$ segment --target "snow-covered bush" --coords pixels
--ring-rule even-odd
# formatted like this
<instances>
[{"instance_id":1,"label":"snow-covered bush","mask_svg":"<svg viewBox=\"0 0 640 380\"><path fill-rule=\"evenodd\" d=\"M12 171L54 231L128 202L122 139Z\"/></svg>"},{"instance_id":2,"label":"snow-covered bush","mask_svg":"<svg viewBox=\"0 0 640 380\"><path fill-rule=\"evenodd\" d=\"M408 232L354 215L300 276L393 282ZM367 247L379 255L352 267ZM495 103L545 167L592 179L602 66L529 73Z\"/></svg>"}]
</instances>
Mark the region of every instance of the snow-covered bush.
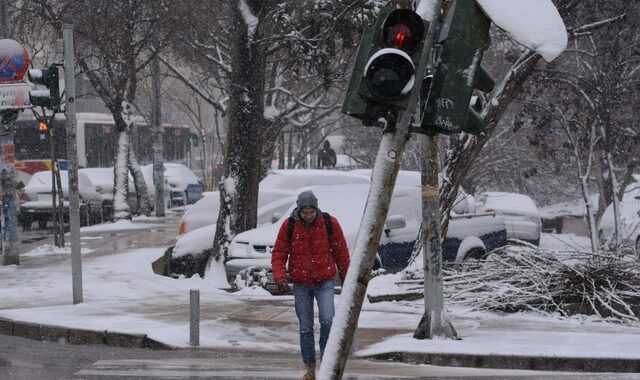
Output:
<instances>
[{"instance_id":1,"label":"snow-covered bush","mask_svg":"<svg viewBox=\"0 0 640 380\"><path fill-rule=\"evenodd\" d=\"M484 262L465 262L462 268L446 268L443 283L445 303L463 305L474 310L483 310L513 312L528 310L544 313L557 313L564 316L575 314L591 314L621 322L640 322L640 264L631 256L626 256L615 253L595 254L588 252L562 252L546 250L533 246L525 246L508 246L493 252Z\"/></svg>"}]
</instances>

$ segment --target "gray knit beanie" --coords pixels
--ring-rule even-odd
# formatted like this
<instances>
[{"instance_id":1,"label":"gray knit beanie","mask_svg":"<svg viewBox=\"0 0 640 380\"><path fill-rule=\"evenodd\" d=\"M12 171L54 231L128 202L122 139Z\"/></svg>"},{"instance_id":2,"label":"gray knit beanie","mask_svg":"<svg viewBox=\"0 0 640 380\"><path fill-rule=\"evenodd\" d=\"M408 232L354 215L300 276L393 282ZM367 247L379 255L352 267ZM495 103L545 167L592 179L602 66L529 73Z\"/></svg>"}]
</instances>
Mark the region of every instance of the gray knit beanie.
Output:
<instances>
[{"instance_id":1,"label":"gray knit beanie","mask_svg":"<svg viewBox=\"0 0 640 380\"><path fill-rule=\"evenodd\" d=\"M310 191L305 191L299 194L296 203L299 210L305 207L313 207L317 209L318 207L318 201L313 192L309 190Z\"/></svg>"}]
</instances>

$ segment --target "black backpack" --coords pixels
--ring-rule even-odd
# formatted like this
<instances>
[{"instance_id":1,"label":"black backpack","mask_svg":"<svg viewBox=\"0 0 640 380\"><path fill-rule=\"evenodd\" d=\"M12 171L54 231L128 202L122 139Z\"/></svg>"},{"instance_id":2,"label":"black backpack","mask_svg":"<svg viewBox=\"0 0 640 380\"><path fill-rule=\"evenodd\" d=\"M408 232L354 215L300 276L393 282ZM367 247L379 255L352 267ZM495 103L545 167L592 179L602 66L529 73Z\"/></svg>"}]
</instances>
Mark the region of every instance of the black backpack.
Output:
<instances>
[{"instance_id":1,"label":"black backpack","mask_svg":"<svg viewBox=\"0 0 640 380\"><path fill-rule=\"evenodd\" d=\"M333 238L333 229L331 221L331 215L326 212L322 212L323 220L324 218L325 227L327 231L330 249L333 256L332 244ZM291 215L288 220L287 241L289 245L289 251L291 251L291 246L293 239L293 235L295 224L295 219Z\"/></svg>"}]
</instances>

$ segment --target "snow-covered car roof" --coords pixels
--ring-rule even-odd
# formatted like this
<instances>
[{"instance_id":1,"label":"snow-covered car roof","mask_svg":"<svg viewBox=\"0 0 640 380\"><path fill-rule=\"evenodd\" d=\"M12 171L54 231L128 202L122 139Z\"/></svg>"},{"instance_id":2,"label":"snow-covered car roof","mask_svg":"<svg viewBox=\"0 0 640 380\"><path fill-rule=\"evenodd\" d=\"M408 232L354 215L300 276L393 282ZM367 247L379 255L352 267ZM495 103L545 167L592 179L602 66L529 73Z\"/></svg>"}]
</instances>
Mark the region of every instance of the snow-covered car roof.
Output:
<instances>
[{"instance_id":1,"label":"snow-covered car roof","mask_svg":"<svg viewBox=\"0 0 640 380\"><path fill-rule=\"evenodd\" d=\"M164 171L163 175L168 185L178 190L185 190L189 184L198 184L198 177L185 165L177 163L164 163ZM147 187L153 189L153 164L141 166Z\"/></svg>"},{"instance_id":2,"label":"snow-covered car roof","mask_svg":"<svg viewBox=\"0 0 640 380\"><path fill-rule=\"evenodd\" d=\"M534 201L528 196L523 194L504 192L484 192L476 195L476 200L485 210L489 209L500 212L517 212L518 214L527 215L539 216L540 213Z\"/></svg>"},{"instance_id":3,"label":"snow-covered car roof","mask_svg":"<svg viewBox=\"0 0 640 380\"><path fill-rule=\"evenodd\" d=\"M370 179L365 176L350 172L331 170L307 169L282 169L278 170L271 170L265 178L260 183L260 188L265 190L268 189L299 189L303 187L319 185L332 185L360 183L370 183Z\"/></svg>"},{"instance_id":4,"label":"snow-covered car roof","mask_svg":"<svg viewBox=\"0 0 640 380\"><path fill-rule=\"evenodd\" d=\"M51 193L52 179L51 171L47 170L34 173L23 190L26 194L45 193ZM79 172L78 175L78 183L79 193L86 199L101 199L100 195L97 191L95 186L86 174ZM60 175L63 194L68 195L68 172L65 170L60 170Z\"/></svg>"}]
</instances>

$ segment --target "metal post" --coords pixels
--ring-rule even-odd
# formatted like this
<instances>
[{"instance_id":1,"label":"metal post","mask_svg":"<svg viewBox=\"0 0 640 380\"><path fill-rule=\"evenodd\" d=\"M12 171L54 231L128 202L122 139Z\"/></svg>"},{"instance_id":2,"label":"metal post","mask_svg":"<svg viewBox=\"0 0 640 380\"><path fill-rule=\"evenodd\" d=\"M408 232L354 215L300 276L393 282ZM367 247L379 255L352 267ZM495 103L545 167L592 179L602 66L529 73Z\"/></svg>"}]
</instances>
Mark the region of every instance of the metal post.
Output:
<instances>
[{"instance_id":1,"label":"metal post","mask_svg":"<svg viewBox=\"0 0 640 380\"><path fill-rule=\"evenodd\" d=\"M7 8L7 1L5 0L0 0L0 37L3 38L9 38L9 30Z\"/></svg>"},{"instance_id":2,"label":"metal post","mask_svg":"<svg viewBox=\"0 0 640 380\"><path fill-rule=\"evenodd\" d=\"M59 223L57 201L56 197L57 195L56 166L56 156L54 140L54 133L53 126L54 116L51 116L50 120L45 119L48 126L50 145L51 174L52 182L51 187L52 209L52 220L54 235L54 242L55 246L59 247L61 246L60 239L60 230L58 226Z\"/></svg>"},{"instance_id":3,"label":"metal post","mask_svg":"<svg viewBox=\"0 0 640 380\"><path fill-rule=\"evenodd\" d=\"M76 132L77 126L75 106L75 66L73 36L73 25L69 24L63 24L64 60L65 94L65 104L67 123L66 139L67 145L67 157L69 188L69 211L71 246L73 297L73 304L83 303L82 275L80 242L80 215L78 181L78 172L77 141Z\"/></svg>"},{"instance_id":4,"label":"metal post","mask_svg":"<svg viewBox=\"0 0 640 380\"><path fill-rule=\"evenodd\" d=\"M152 58L151 63L152 76L151 80L152 88L152 111L151 115L152 119L153 141L153 179L155 190L155 213L157 217L165 217L163 162L163 130L161 118L161 97L159 60L157 54Z\"/></svg>"},{"instance_id":5,"label":"metal post","mask_svg":"<svg viewBox=\"0 0 640 380\"><path fill-rule=\"evenodd\" d=\"M442 258L440 230L440 213L438 184L439 162L439 151L436 137L421 136L422 154L421 176L422 188L422 226L423 246L424 294L425 312L414 334L415 339L431 339L435 336L443 336L449 338L456 338L457 334L451 323L444 318Z\"/></svg>"},{"instance_id":6,"label":"metal post","mask_svg":"<svg viewBox=\"0 0 640 380\"><path fill-rule=\"evenodd\" d=\"M15 195L14 172L13 163L7 163L3 162L0 177L2 192L2 210L3 218L2 241L2 265L19 265L19 255L17 239L17 216L15 208ZM9 140L11 145L13 145L13 135L2 135L3 144Z\"/></svg>"},{"instance_id":7,"label":"metal post","mask_svg":"<svg viewBox=\"0 0 640 380\"><path fill-rule=\"evenodd\" d=\"M334 320L324 356L335 360L326 360L322 362L318 378L337 380L342 378L346 364L369 279L391 198L405 145L408 138L413 112L418 104L420 85L415 85L412 90L407 105L407 110L399 113L397 124L388 127L382 139L372 174L372 182L364 213L363 220L360 226L350 266L344 286L339 307L337 313L347 317ZM431 24L415 74L418 81L425 77L428 59L434 39L435 28Z\"/></svg>"},{"instance_id":8,"label":"metal post","mask_svg":"<svg viewBox=\"0 0 640 380\"><path fill-rule=\"evenodd\" d=\"M200 293L199 289L191 289L190 292L190 345L196 347L194 346L199 346L200 325Z\"/></svg>"},{"instance_id":9,"label":"metal post","mask_svg":"<svg viewBox=\"0 0 640 380\"><path fill-rule=\"evenodd\" d=\"M5 157L2 157L0 179L0 185L2 192L2 237L1 241L2 265L19 265L19 256L17 232L17 215L15 207L15 179L15 170L12 156L9 162L5 162ZM10 38L10 28L7 10L8 5L6 0L0 0L0 38ZM3 145L14 148L12 129L8 126L3 126L3 130L0 136Z\"/></svg>"}]
</instances>

